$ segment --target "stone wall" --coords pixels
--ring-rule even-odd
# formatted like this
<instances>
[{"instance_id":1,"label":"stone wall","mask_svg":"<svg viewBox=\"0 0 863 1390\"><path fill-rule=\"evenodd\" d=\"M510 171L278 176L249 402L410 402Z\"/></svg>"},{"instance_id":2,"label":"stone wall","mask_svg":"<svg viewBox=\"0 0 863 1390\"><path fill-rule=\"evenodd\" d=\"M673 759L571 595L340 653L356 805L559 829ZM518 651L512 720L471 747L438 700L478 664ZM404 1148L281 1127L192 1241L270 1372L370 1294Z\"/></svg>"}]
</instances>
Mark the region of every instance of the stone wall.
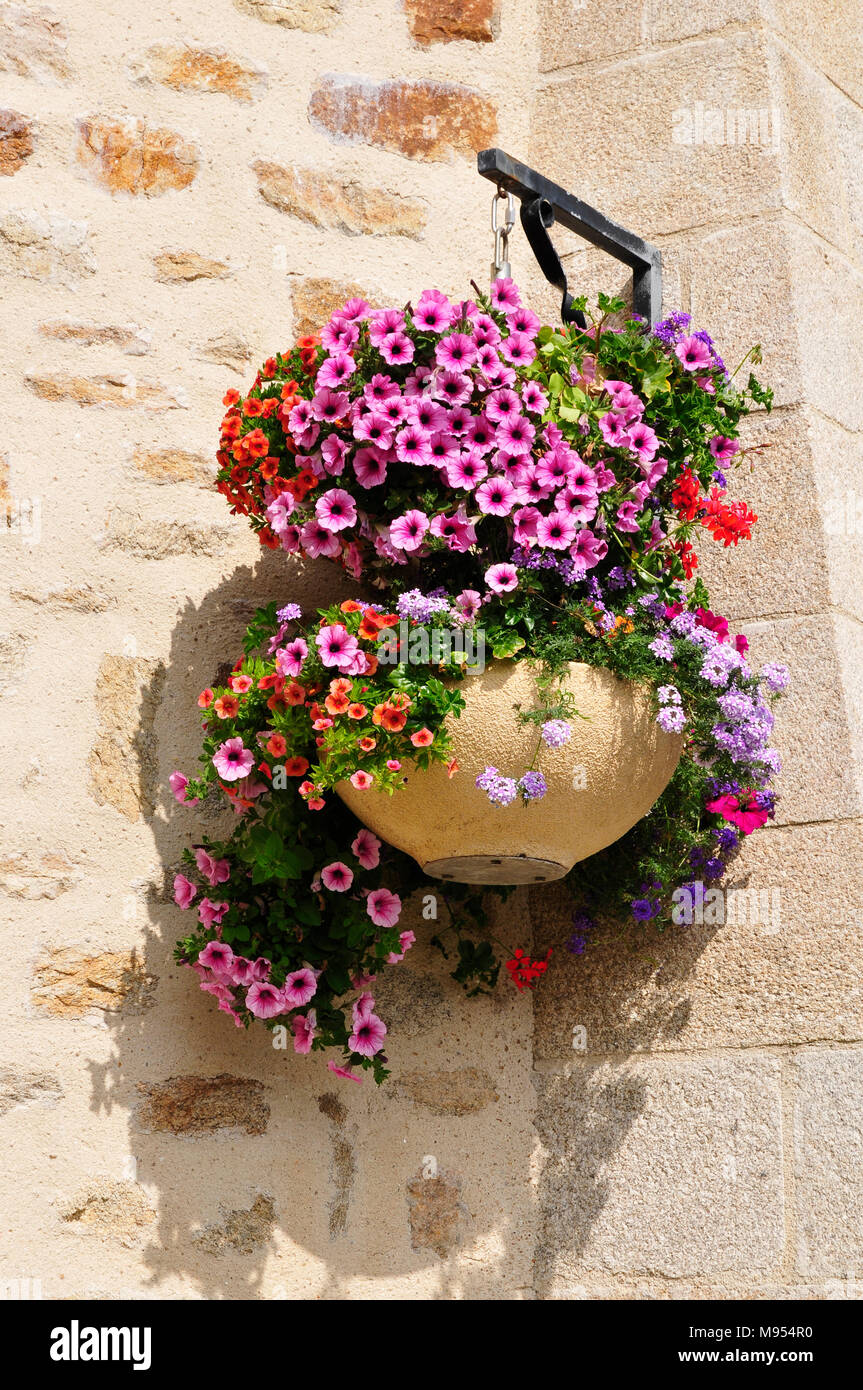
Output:
<instances>
[{"instance_id":1,"label":"stone wall","mask_svg":"<svg viewBox=\"0 0 863 1390\"><path fill-rule=\"evenodd\" d=\"M119 0L48 5L0 2L0 277L5 315L0 489L7 522L0 636L0 705L14 762L4 780L0 880L7 927L0 1109L5 1154L0 1282L32 1279L45 1297L492 1298L854 1293L862 1276L859 1101L862 1077L858 622L860 415L861 94L850 4L824 3L801 17L790 3L581 0L185 0L138 9ZM717 599L763 652L799 666L779 741L789 753L782 815L744 864L753 884L782 887L782 929L739 928L622 945L613 935L554 972L535 1005L503 987L494 999L467 1002L425 943L381 983L379 1006L392 1027L393 1082L381 1090L338 1083L319 1061L272 1050L265 1036L235 1033L170 958L181 920L167 886L196 821L166 791L169 771L196 758L195 695L231 654L256 603L279 593L311 604L333 593L333 577L261 551L210 486L221 394L355 290L395 303L433 282L454 293L489 273L489 188L473 171L473 151L497 142L663 246L667 307L691 309L732 359L760 337L780 408L751 426L766 448L750 484L762 522L750 551L712 560ZM516 896L494 926L511 946L562 930L560 898ZM589 290L620 284L618 268L562 238L573 280ZM734 142L704 142L706 95L733 118ZM556 305L514 241L513 268L549 315ZM573 1028L585 1028L585 1054L573 1052Z\"/></svg>"}]
</instances>

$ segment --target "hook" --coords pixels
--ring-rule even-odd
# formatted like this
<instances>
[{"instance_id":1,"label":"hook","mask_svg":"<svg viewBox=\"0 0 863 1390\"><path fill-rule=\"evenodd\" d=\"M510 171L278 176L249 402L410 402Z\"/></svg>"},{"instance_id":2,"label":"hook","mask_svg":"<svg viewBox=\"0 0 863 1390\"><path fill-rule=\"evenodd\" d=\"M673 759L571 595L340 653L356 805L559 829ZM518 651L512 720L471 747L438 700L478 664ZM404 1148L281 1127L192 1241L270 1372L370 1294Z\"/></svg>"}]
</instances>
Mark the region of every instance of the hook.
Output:
<instances>
[{"instance_id":1,"label":"hook","mask_svg":"<svg viewBox=\"0 0 863 1390\"><path fill-rule=\"evenodd\" d=\"M548 229L554 224L555 218L553 206L547 199L539 197L530 202L524 201L521 206L521 221L526 236L545 278L560 291L562 296L561 319L566 324L575 322L582 329L587 328L587 319L581 311L572 309L573 297L568 291L566 275L559 256L548 234Z\"/></svg>"}]
</instances>

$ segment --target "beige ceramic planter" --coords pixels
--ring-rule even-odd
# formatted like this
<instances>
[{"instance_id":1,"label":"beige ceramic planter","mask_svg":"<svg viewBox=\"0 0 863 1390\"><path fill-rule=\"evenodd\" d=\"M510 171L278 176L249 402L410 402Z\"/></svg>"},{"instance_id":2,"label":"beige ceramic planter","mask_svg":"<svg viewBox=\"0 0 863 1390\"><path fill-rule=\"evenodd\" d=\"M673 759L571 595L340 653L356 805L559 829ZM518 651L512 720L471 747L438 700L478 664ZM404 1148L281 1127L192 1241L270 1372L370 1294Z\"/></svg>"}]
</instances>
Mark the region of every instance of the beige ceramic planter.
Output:
<instances>
[{"instance_id":1,"label":"beige ceramic planter","mask_svg":"<svg viewBox=\"0 0 863 1390\"><path fill-rule=\"evenodd\" d=\"M545 797L528 805L492 806L474 778L490 763L505 775L519 778L532 761L538 737L537 727L517 722L516 711L540 708L533 671L528 662L496 661L483 674L466 678L461 687L466 703L461 716L448 721L459 770L451 780L442 764L426 770L409 770L406 786L391 796L375 790L358 791L346 781L335 788L342 799L365 825L391 844L413 856L429 876L471 883L523 883L549 881L564 876L573 865L615 841L644 816L668 783L681 755L682 737L665 733L656 723L649 690L619 679L607 670L572 662L566 684L585 719L573 719L571 740L560 749L542 748L539 765L549 787Z\"/></svg>"}]
</instances>

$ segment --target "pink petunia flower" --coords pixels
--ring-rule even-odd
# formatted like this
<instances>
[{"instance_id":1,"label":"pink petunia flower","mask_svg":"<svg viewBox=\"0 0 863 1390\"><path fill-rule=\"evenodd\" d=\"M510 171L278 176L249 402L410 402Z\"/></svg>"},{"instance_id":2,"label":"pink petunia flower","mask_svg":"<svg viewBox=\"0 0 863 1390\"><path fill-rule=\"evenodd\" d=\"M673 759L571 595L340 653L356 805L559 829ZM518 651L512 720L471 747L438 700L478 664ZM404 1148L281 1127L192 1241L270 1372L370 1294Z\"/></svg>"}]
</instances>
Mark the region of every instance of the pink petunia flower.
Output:
<instances>
[{"instance_id":1,"label":"pink petunia flower","mask_svg":"<svg viewBox=\"0 0 863 1390\"><path fill-rule=\"evenodd\" d=\"M388 365L399 365L411 362L414 357L414 345L411 339L404 333L398 332L385 337L377 349Z\"/></svg>"},{"instance_id":2,"label":"pink petunia flower","mask_svg":"<svg viewBox=\"0 0 863 1390\"><path fill-rule=\"evenodd\" d=\"M231 972L235 958L231 947L226 943L219 941L210 941L198 955L198 964L203 966L212 971L226 974Z\"/></svg>"},{"instance_id":3,"label":"pink petunia flower","mask_svg":"<svg viewBox=\"0 0 863 1390\"><path fill-rule=\"evenodd\" d=\"M516 488L503 476L486 479L476 490L476 500L481 513L501 516L508 516L515 506L518 496Z\"/></svg>"},{"instance_id":4,"label":"pink petunia flower","mask_svg":"<svg viewBox=\"0 0 863 1390\"><path fill-rule=\"evenodd\" d=\"M213 756L212 761L223 780L228 781L236 781L246 776L250 773L255 761L254 754L244 747L242 738L236 737L225 741Z\"/></svg>"},{"instance_id":5,"label":"pink petunia flower","mask_svg":"<svg viewBox=\"0 0 863 1390\"><path fill-rule=\"evenodd\" d=\"M316 1013L315 1009L310 1009L306 1015L295 1015L291 1022L292 1029L294 1034L294 1044L295 1052L302 1054L309 1054L312 1049L312 1045L316 1032Z\"/></svg>"},{"instance_id":6,"label":"pink petunia flower","mask_svg":"<svg viewBox=\"0 0 863 1390\"><path fill-rule=\"evenodd\" d=\"M507 563L499 563L486 570L484 577L486 582L495 593L511 592L518 587L518 575L514 566Z\"/></svg>"},{"instance_id":7,"label":"pink petunia flower","mask_svg":"<svg viewBox=\"0 0 863 1390\"><path fill-rule=\"evenodd\" d=\"M326 359L321 365L316 375L316 387L338 388L344 386L350 379L356 370L356 362L348 351L337 351Z\"/></svg>"},{"instance_id":8,"label":"pink petunia flower","mask_svg":"<svg viewBox=\"0 0 863 1390\"><path fill-rule=\"evenodd\" d=\"M413 508L391 523L389 529L389 538L392 545L397 549L413 552L419 548L425 535L429 529L429 520L425 513Z\"/></svg>"},{"instance_id":9,"label":"pink petunia flower","mask_svg":"<svg viewBox=\"0 0 863 1390\"><path fill-rule=\"evenodd\" d=\"M689 371L702 370L711 365L711 357L709 349L705 343L693 335L681 339L674 348L675 353L684 368Z\"/></svg>"},{"instance_id":10,"label":"pink petunia flower","mask_svg":"<svg viewBox=\"0 0 863 1390\"><path fill-rule=\"evenodd\" d=\"M366 909L370 918L375 925L382 927L390 927L395 926L401 913L402 903L400 897L385 888L380 888L371 892L366 900Z\"/></svg>"},{"instance_id":11,"label":"pink petunia flower","mask_svg":"<svg viewBox=\"0 0 863 1390\"><path fill-rule=\"evenodd\" d=\"M174 878L173 893L175 903L183 910L187 910L197 893L197 886L180 872Z\"/></svg>"},{"instance_id":12,"label":"pink petunia flower","mask_svg":"<svg viewBox=\"0 0 863 1390\"><path fill-rule=\"evenodd\" d=\"M362 1078L355 1075L350 1067L345 1067L341 1066L330 1060L327 1065L330 1072L344 1079L349 1079L362 1085Z\"/></svg>"},{"instance_id":13,"label":"pink petunia flower","mask_svg":"<svg viewBox=\"0 0 863 1390\"><path fill-rule=\"evenodd\" d=\"M349 780L356 789L363 790L369 789L373 785L374 779L370 774L362 770L358 770L352 774Z\"/></svg>"},{"instance_id":14,"label":"pink petunia flower","mask_svg":"<svg viewBox=\"0 0 863 1390\"><path fill-rule=\"evenodd\" d=\"M320 525L330 532L336 532L355 525L357 518L356 506L350 494L343 489L335 488L329 490L316 500L315 512Z\"/></svg>"},{"instance_id":15,"label":"pink petunia flower","mask_svg":"<svg viewBox=\"0 0 863 1390\"><path fill-rule=\"evenodd\" d=\"M349 405L349 398L348 393L343 391L338 392L331 390L326 386L316 392L311 402L312 413L315 419L323 423L332 423L346 415Z\"/></svg>"},{"instance_id":16,"label":"pink petunia flower","mask_svg":"<svg viewBox=\"0 0 863 1390\"><path fill-rule=\"evenodd\" d=\"M351 1051L367 1057L372 1057L383 1048L387 1027L380 1018L373 1013L367 1013L355 1019L354 1028L348 1039L348 1046Z\"/></svg>"},{"instance_id":17,"label":"pink petunia flower","mask_svg":"<svg viewBox=\"0 0 863 1390\"><path fill-rule=\"evenodd\" d=\"M376 868L380 862L380 851L382 843L369 829L363 828L358 833L351 845L351 850L363 868L369 870Z\"/></svg>"},{"instance_id":18,"label":"pink petunia flower","mask_svg":"<svg viewBox=\"0 0 863 1390\"><path fill-rule=\"evenodd\" d=\"M273 985L265 982L256 982L251 985L247 991L245 1001L247 1009L255 1016L259 1018L272 1018L286 1011L286 1001L281 990Z\"/></svg>"},{"instance_id":19,"label":"pink petunia flower","mask_svg":"<svg viewBox=\"0 0 863 1390\"><path fill-rule=\"evenodd\" d=\"M328 890L336 892L345 892L352 886L354 875L350 868L341 861L335 861L321 869L321 878L324 885Z\"/></svg>"},{"instance_id":20,"label":"pink petunia flower","mask_svg":"<svg viewBox=\"0 0 863 1390\"><path fill-rule=\"evenodd\" d=\"M185 775L178 771L173 771L168 778L170 788L177 802L181 804L187 804L191 806L197 804L198 798L187 799L186 794L186 790L189 784L189 780Z\"/></svg>"},{"instance_id":21,"label":"pink petunia flower","mask_svg":"<svg viewBox=\"0 0 863 1390\"><path fill-rule=\"evenodd\" d=\"M387 455L375 447L366 447L358 449L353 461L354 471L360 486L366 489L381 485L386 479L387 469Z\"/></svg>"},{"instance_id":22,"label":"pink petunia flower","mask_svg":"<svg viewBox=\"0 0 863 1390\"><path fill-rule=\"evenodd\" d=\"M295 678L300 675L304 663L308 655L308 646L303 638L297 637L285 646L277 651L275 663L276 669L281 675Z\"/></svg>"},{"instance_id":23,"label":"pink petunia flower","mask_svg":"<svg viewBox=\"0 0 863 1390\"><path fill-rule=\"evenodd\" d=\"M341 547L338 535L325 528L317 518L306 521L301 529L300 538L303 549L309 558L334 557L340 553Z\"/></svg>"},{"instance_id":24,"label":"pink petunia flower","mask_svg":"<svg viewBox=\"0 0 863 1390\"><path fill-rule=\"evenodd\" d=\"M407 930L400 933L400 939L401 949L399 953L391 952L387 958L387 963L398 963L403 960L406 953L415 944L416 938L414 931Z\"/></svg>"},{"instance_id":25,"label":"pink petunia flower","mask_svg":"<svg viewBox=\"0 0 863 1390\"><path fill-rule=\"evenodd\" d=\"M308 966L290 973L286 978L283 990L284 1000L292 1007L301 1007L309 1002L317 991L317 976Z\"/></svg>"},{"instance_id":26,"label":"pink petunia flower","mask_svg":"<svg viewBox=\"0 0 863 1390\"><path fill-rule=\"evenodd\" d=\"M557 511L547 517L541 518L537 524L536 538L537 544L541 547L562 550L568 549L575 537L577 529L575 521L563 511Z\"/></svg>"},{"instance_id":27,"label":"pink petunia flower","mask_svg":"<svg viewBox=\"0 0 863 1390\"><path fill-rule=\"evenodd\" d=\"M520 307L520 294L514 281L509 277L499 277L491 284L490 295L491 302L495 309L505 312Z\"/></svg>"},{"instance_id":28,"label":"pink petunia flower","mask_svg":"<svg viewBox=\"0 0 863 1390\"><path fill-rule=\"evenodd\" d=\"M199 905L199 919L207 931L215 925L219 925L229 908L229 902L212 902L208 897L204 897Z\"/></svg>"},{"instance_id":29,"label":"pink petunia flower","mask_svg":"<svg viewBox=\"0 0 863 1390\"><path fill-rule=\"evenodd\" d=\"M322 627L315 638L321 660L325 666L345 669L350 665L359 650L357 641L341 623Z\"/></svg>"},{"instance_id":30,"label":"pink petunia flower","mask_svg":"<svg viewBox=\"0 0 863 1390\"><path fill-rule=\"evenodd\" d=\"M230 867L227 859L215 859L203 848L198 848L194 851L197 869L206 878L212 887L228 881L230 877Z\"/></svg>"}]
</instances>

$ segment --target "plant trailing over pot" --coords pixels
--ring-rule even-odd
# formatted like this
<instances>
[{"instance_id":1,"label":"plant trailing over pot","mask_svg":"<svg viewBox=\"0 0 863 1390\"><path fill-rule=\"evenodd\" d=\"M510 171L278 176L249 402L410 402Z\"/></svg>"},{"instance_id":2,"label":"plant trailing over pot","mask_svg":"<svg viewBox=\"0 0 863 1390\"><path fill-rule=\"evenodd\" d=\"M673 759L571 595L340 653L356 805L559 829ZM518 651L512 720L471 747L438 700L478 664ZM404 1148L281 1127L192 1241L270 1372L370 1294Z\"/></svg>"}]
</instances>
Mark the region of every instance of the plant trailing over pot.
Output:
<instances>
[{"instance_id":1,"label":"plant trailing over pot","mask_svg":"<svg viewBox=\"0 0 863 1390\"><path fill-rule=\"evenodd\" d=\"M228 391L219 450L218 488L269 548L339 563L357 584L356 598L308 616L283 596L258 613L227 684L202 691L204 738L200 777L170 779L178 802L222 792L239 816L231 836L190 849L174 897L199 920L177 951L239 1027L256 1018L286 1030L297 1050L342 1049L331 1069L358 1080L357 1069L386 1076L385 1034L369 987L382 964L401 960L415 938L398 924L405 899L425 883L448 907L459 954L454 974L472 993L495 985L499 966L484 928L481 882L510 883L565 876L578 905L567 949L580 953L595 911L669 924L673 891L695 880L718 881L741 840L774 815L771 703L788 679L782 666L748 669L745 637L732 637L698 578L693 538L707 533L727 547L749 537L756 518L743 501L729 500L728 474L740 466L739 423L754 403L770 409L771 396L752 375L728 374L710 337L676 314L650 331L617 300L602 297L587 329L542 327L511 280L497 280L489 295L455 303L433 290L401 309L375 310L353 299L316 335L267 360L247 395ZM532 987L548 966L519 952L506 965L518 988Z\"/></svg>"}]
</instances>

